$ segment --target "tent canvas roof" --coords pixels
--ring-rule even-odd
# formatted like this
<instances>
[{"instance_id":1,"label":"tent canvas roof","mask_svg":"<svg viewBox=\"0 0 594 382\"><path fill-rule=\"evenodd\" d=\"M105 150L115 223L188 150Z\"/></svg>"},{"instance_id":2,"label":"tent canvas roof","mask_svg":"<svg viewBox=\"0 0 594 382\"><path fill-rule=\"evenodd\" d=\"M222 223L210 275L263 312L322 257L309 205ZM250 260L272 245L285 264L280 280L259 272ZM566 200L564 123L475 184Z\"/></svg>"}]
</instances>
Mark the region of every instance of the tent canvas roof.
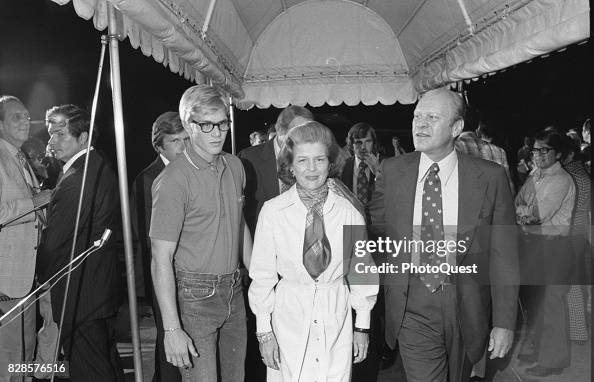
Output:
<instances>
[{"instance_id":1,"label":"tent canvas roof","mask_svg":"<svg viewBox=\"0 0 594 382\"><path fill-rule=\"evenodd\" d=\"M589 38L589 5L587 0L306 0L52 0L60 5L72 1L78 15L86 19L92 18L96 27L103 30L107 25L107 3L113 4L118 11L120 34L128 38L133 46L189 79L199 82L210 81L221 86L247 107L255 104L260 107L310 104L316 106L323 104L386 104L414 102L418 93L428 89L490 73Z\"/></svg>"}]
</instances>

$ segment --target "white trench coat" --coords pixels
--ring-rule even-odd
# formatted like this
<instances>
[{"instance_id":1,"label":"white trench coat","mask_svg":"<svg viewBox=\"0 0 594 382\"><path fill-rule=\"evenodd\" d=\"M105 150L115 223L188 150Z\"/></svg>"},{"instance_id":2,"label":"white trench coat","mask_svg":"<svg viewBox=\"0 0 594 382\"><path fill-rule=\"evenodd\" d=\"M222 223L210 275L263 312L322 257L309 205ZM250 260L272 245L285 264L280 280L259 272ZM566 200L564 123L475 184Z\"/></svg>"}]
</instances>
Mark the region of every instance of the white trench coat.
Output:
<instances>
[{"instance_id":1,"label":"white trench coat","mask_svg":"<svg viewBox=\"0 0 594 382\"><path fill-rule=\"evenodd\" d=\"M255 234L250 270L252 281L249 291L250 306L257 319L257 332L266 332L273 330L278 341L281 359L280 372L268 368L268 381L299 382L349 382L351 373L353 345L351 307L356 311L356 327L370 328L370 311L375 303L378 291L377 275L369 276L367 285L347 285L348 275L343 268L343 225L364 225L364 219L351 203L330 190L323 208L323 216L326 235L330 243L332 256L328 267L315 282L308 273L302 262L305 225L307 210L293 186L290 190L265 203L260 213ZM365 233L361 229L358 237L351 237L348 242L365 239ZM373 260L368 256L356 260L370 264ZM350 260L353 251L351 243L346 259Z\"/></svg>"}]
</instances>

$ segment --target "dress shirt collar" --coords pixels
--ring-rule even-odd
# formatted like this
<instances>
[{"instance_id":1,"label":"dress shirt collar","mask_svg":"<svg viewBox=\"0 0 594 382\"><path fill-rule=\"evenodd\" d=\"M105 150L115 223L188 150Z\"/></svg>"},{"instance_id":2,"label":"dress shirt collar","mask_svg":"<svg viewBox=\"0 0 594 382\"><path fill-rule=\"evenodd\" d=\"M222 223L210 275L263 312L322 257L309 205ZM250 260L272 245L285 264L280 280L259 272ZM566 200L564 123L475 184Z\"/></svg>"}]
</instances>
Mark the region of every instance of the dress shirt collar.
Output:
<instances>
[{"instance_id":1,"label":"dress shirt collar","mask_svg":"<svg viewBox=\"0 0 594 382\"><path fill-rule=\"evenodd\" d=\"M159 155L165 166L167 166L170 162L163 154L159 154Z\"/></svg>"},{"instance_id":2,"label":"dress shirt collar","mask_svg":"<svg viewBox=\"0 0 594 382\"><path fill-rule=\"evenodd\" d=\"M437 163L439 167L439 176L441 181L444 186L447 184L450 179L453 172L457 165L458 160L455 148L445 157ZM430 168L435 162L430 159L425 153L421 152L419 165L419 169L417 182L422 183L428 173Z\"/></svg>"},{"instance_id":3,"label":"dress shirt collar","mask_svg":"<svg viewBox=\"0 0 594 382\"><path fill-rule=\"evenodd\" d=\"M359 166L361 162L361 161L355 154L354 156L354 172L357 173L358 173Z\"/></svg>"},{"instance_id":4,"label":"dress shirt collar","mask_svg":"<svg viewBox=\"0 0 594 382\"><path fill-rule=\"evenodd\" d=\"M77 153L68 160L64 165L62 170L64 174L68 171L68 170L73 164L76 160L87 152L87 149L85 148ZM91 146L90 150L91 150L95 149Z\"/></svg>"}]
</instances>

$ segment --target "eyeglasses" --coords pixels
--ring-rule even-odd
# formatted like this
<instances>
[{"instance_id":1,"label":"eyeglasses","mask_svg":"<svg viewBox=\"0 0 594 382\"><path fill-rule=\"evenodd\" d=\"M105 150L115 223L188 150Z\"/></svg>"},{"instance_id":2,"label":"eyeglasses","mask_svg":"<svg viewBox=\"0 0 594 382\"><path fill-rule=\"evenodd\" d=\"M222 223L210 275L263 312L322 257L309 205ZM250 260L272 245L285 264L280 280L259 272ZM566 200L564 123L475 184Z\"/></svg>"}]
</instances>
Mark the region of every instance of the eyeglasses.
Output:
<instances>
[{"instance_id":1,"label":"eyeglasses","mask_svg":"<svg viewBox=\"0 0 594 382\"><path fill-rule=\"evenodd\" d=\"M51 124L61 128L66 127L67 123L68 125L68 120L58 121L51 119L46 119L46 125L50 125Z\"/></svg>"},{"instance_id":2,"label":"eyeglasses","mask_svg":"<svg viewBox=\"0 0 594 382\"><path fill-rule=\"evenodd\" d=\"M14 123L25 122L29 122L31 119L30 115L27 113L14 113L10 118Z\"/></svg>"},{"instance_id":3,"label":"eyeglasses","mask_svg":"<svg viewBox=\"0 0 594 382\"><path fill-rule=\"evenodd\" d=\"M228 118L217 123L209 122L198 122L194 120L189 121L194 124L198 125L203 133L209 133L216 127L222 132L228 131L230 128L230 121Z\"/></svg>"},{"instance_id":4,"label":"eyeglasses","mask_svg":"<svg viewBox=\"0 0 594 382\"><path fill-rule=\"evenodd\" d=\"M530 150L533 155L541 154L544 155L548 154L551 151L556 149L548 147L543 147L541 148L534 148Z\"/></svg>"}]
</instances>

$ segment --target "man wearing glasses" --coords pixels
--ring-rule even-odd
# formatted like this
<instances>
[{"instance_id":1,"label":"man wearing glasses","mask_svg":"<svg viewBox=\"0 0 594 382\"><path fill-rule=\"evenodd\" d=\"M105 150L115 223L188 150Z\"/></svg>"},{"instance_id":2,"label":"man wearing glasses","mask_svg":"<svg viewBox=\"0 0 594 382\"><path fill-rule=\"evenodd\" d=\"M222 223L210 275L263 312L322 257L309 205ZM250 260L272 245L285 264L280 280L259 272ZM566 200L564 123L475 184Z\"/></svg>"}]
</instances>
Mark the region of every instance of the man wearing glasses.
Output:
<instances>
[{"instance_id":1,"label":"man wearing glasses","mask_svg":"<svg viewBox=\"0 0 594 382\"><path fill-rule=\"evenodd\" d=\"M38 193L39 185L20 148L29 137L30 119L29 112L18 98L11 96L0 96L0 316L8 311L30 292L33 284L38 234L42 227L40 216L32 211L50 201L51 191L46 190ZM36 333L35 328L35 307L26 310L21 317L12 316L7 319L16 318L11 322L2 322L0 328L0 380L4 381L11 380L7 370L8 364L31 362L35 346ZM28 211L32 212L19 219L16 219Z\"/></svg>"},{"instance_id":2,"label":"man wearing glasses","mask_svg":"<svg viewBox=\"0 0 594 382\"><path fill-rule=\"evenodd\" d=\"M245 176L240 160L222 150L230 124L226 97L214 87L199 84L185 91L180 102L180 119L191 140L182 156L168 165L156 179L152 187L153 203L150 232L152 252L151 268L155 292L161 312L164 332L164 347L167 361L182 369L182 375L185 381L217 381L217 360L220 366L221 381L243 381L246 350L246 317L239 271L239 255L243 248L244 264L249 265L251 238L243 220L242 207Z\"/></svg>"}]
</instances>

